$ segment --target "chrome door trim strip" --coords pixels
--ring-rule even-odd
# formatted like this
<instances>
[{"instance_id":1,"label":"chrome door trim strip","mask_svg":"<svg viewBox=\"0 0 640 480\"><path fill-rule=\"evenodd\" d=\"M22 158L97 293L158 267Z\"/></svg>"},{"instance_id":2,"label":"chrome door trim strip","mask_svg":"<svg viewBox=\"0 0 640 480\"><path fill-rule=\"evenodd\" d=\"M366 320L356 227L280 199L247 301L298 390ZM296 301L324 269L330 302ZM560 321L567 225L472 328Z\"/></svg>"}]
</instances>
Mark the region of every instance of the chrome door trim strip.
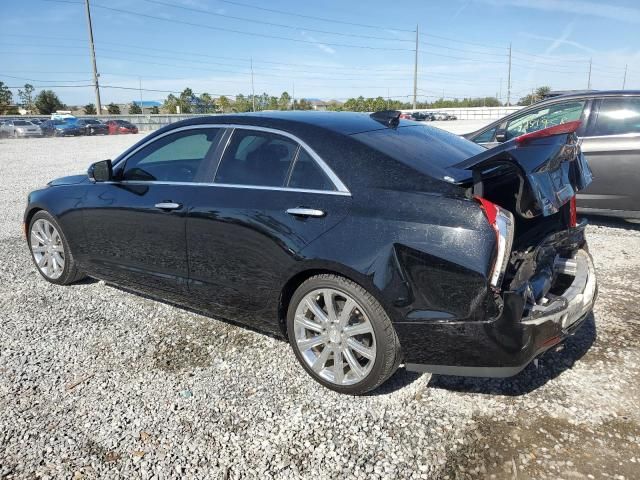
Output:
<instances>
[{"instance_id":1,"label":"chrome door trim strip","mask_svg":"<svg viewBox=\"0 0 640 480\"><path fill-rule=\"evenodd\" d=\"M159 139L171 134L186 130L202 129L207 128L240 129L261 131L281 135L289 138L293 140L306 150L309 155L315 160L318 165L329 178L336 188L337 192L321 191L325 193L334 193L351 194L346 186L335 173L313 149L301 139L290 133L282 130L266 127L249 125L231 124L199 124L197 125L189 125L169 130L145 142L125 156L117 160L113 167L115 167L132 156L145 147ZM297 190L312 191L304 189L290 189L283 187L272 187L284 190ZM228 140L222 155L228 146L229 140ZM217 183L212 183L209 185L224 185ZM233 186L237 188L238 184ZM254 187L248 185L245 187Z\"/></svg>"},{"instance_id":2,"label":"chrome door trim strip","mask_svg":"<svg viewBox=\"0 0 640 480\"><path fill-rule=\"evenodd\" d=\"M252 185L230 184L199 182L184 182L162 181L139 181L132 180L128 181L119 181L97 182L96 185L104 184L125 185L179 185L188 186L211 187L217 187L243 189L249 189L273 191L308 193L344 196L351 196L351 192L346 192L326 190L321 190L283 187L279 187Z\"/></svg>"}]
</instances>

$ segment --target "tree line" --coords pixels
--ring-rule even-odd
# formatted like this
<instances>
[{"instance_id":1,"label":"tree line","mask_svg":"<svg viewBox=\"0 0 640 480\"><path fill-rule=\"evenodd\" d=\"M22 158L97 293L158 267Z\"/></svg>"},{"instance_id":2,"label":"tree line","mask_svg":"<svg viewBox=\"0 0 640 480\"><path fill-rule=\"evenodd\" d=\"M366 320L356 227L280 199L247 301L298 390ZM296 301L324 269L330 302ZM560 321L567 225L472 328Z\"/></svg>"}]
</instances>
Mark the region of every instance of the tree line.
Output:
<instances>
[{"instance_id":1,"label":"tree line","mask_svg":"<svg viewBox=\"0 0 640 480\"><path fill-rule=\"evenodd\" d=\"M313 110L313 104L307 99L294 99L286 90L279 96L273 96L266 93L259 95L251 95L237 94L234 99L224 96L215 97L207 93L195 94L191 88L186 88L178 95L168 94L161 107L151 107L147 112L152 114L165 113L171 114L180 113L186 114L195 113L205 114L210 113L237 113L268 110ZM403 110L412 108L412 103L381 97L369 97L360 96L347 99L344 103L334 100L326 102L326 110L366 112L386 110ZM69 109L60 100L53 90L42 90L36 95L34 86L26 83L23 88L18 90L19 104L26 110L46 115L62 110ZM416 108L421 109L485 107L495 107L503 105L496 97L485 97L459 99L438 99L428 102L418 102ZM18 114L17 105L13 103L13 93L4 83L0 81L0 114ZM529 105L544 98L552 89L547 86L542 86L532 91L532 93L519 99L517 105ZM92 102L82 107L85 115L96 115L96 107ZM107 112L111 115L121 114L120 106L111 102L107 107ZM131 103L128 108L128 114L143 114L140 104Z\"/></svg>"}]
</instances>

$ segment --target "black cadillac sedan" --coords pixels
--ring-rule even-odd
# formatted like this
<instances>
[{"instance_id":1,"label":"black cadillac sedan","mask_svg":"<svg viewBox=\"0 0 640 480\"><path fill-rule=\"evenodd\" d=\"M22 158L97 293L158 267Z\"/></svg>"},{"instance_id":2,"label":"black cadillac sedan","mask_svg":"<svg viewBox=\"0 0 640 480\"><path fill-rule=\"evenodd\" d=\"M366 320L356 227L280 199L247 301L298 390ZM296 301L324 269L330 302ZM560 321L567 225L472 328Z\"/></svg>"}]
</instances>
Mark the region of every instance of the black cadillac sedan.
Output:
<instances>
[{"instance_id":1,"label":"black cadillac sedan","mask_svg":"<svg viewBox=\"0 0 640 480\"><path fill-rule=\"evenodd\" d=\"M399 111L367 114L320 112L272 112L260 114L201 117L176 123L154 132L115 159L94 163L85 174L61 178L30 194L24 218L25 233L35 265L47 281L67 285L87 275L287 338L303 368L319 383L342 393L360 394L378 387L403 363L410 370L474 376L508 376L516 374L535 357L577 330L593 306L596 291L595 268L585 246L585 225L575 219L575 196L592 178L576 139L576 122L524 135L489 151L463 138L424 125L399 119Z\"/></svg>"}]
</instances>

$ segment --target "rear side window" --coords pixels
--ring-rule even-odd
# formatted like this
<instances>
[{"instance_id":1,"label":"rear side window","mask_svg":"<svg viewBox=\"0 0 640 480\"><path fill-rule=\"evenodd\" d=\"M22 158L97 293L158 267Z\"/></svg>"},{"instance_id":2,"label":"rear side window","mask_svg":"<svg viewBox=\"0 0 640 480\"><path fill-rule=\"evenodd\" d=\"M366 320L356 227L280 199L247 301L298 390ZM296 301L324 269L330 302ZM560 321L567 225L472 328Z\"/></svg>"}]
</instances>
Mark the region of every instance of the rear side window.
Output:
<instances>
[{"instance_id":1,"label":"rear side window","mask_svg":"<svg viewBox=\"0 0 640 480\"><path fill-rule=\"evenodd\" d=\"M597 136L616 135L632 133L640 133L640 98L606 98L602 100L595 126L590 135Z\"/></svg>"},{"instance_id":2,"label":"rear side window","mask_svg":"<svg viewBox=\"0 0 640 480\"><path fill-rule=\"evenodd\" d=\"M380 152L421 172L442 177L446 168L461 162L476 154L486 151L485 148L460 136L430 126L416 125L417 126L401 127L396 129L386 128L353 135L352 137ZM441 171L434 173L434 168Z\"/></svg>"},{"instance_id":3,"label":"rear side window","mask_svg":"<svg viewBox=\"0 0 640 480\"><path fill-rule=\"evenodd\" d=\"M215 179L216 183L246 185L284 187L293 161L297 154L299 146L296 142L286 137L269 132L241 129L236 129L233 133L217 171Z\"/></svg>"},{"instance_id":4,"label":"rear side window","mask_svg":"<svg viewBox=\"0 0 640 480\"><path fill-rule=\"evenodd\" d=\"M305 149L301 148L296 159L288 185L288 187L293 188L308 189L330 191L335 191L335 187L331 181L313 158L309 155Z\"/></svg>"},{"instance_id":5,"label":"rear side window","mask_svg":"<svg viewBox=\"0 0 640 480\"><path fill-rule=\"evenodd\" d=\"M523 115L513 119L508 123L506 131L506 138L510 139L525 134L580 119L585 105L585 101L571 101L569 102L548 105L528 111Z\"/></svg>"},{"instance_id":6,"label":"rear side window","mask_svg":"<svg viewBox=\"0 0 640 480\"><path fill-rule=\"evenodd\" d=\"M182 131L157 139L127 159L122 176L122 180L135 181L154 181L193 182L197 181L198 173L204 169L206 163L214 151L221 134L219 129L213 128L211 129L199 129Z\"/></svg>"}]
</instances>

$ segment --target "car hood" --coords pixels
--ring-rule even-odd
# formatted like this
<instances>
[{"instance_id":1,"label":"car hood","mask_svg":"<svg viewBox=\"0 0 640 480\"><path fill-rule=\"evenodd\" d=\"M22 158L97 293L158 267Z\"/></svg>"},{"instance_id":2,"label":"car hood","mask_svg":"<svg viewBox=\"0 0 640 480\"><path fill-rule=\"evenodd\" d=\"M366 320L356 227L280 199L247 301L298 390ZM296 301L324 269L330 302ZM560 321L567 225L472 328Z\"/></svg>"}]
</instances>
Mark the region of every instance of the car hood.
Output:
<instances>
[{"instance_id":1,"label":"car hood","mask_svg":"<svg viewBox=\"0 0 640 480\"><path fill-rule=\"evenodd\" d=\"M58 178L53 180L48 183L49 186L53 186L72 185L83 183L84 181L88 180L87 174L78 174L76 175L72 175Z\"/></svg>"}]
</instances>

